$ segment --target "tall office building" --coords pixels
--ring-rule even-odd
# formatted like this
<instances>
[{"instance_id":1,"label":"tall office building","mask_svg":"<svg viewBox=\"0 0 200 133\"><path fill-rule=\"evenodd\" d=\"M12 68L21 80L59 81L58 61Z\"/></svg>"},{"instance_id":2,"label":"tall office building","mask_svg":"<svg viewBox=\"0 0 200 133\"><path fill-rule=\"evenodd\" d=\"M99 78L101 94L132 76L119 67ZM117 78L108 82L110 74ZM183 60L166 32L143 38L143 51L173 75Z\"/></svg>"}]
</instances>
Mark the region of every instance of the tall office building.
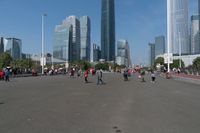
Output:
<instances>
[{"instance_id":1,"label":"tall office building","mask_svg":"<svg viewBox=\"0 0 200 133\"><path fill-rule=\"evenodd\" d=\"M150 59L149 57L150 62L150 66L153 66L155 61L155 44L153 43L149 43L149 49L150 57L149 55Z\"/></svg>"},{"instance_id":2,"label":"tall office building","mask_svg":"<svg viewBox=\"0 0 200 133\"><path fill-rule=\"evenodd\" d=\"M125 65L127 67L131 66L132 64L131 65L130 50L129 45L127 40L120 40L118 41L117 42L117 52L116 63L119 65Z\"/></svg>"},{"instance_id":3,"label":"tall office building","mask_svg":"<svg viewBox=\"0 0 200 133\"><path fill-rule=\"evenodd\" d=\"M198 14L200 17L200 0L198 0ZM200 30L200 20L199 22L199 32Z\"/></svg>"},{"instance_id":4,"label":"tall office building","mask_svg":"<svg viewBox=\"0 0 200 133\"><path fill-rule=\"evenodd\" d=\"M113 61L115 58L115 15L114 0L102 0L101 17L101 58L106 60L107 61Z\"/></svg>"},{"instance_id":5,"label":"tall office building","mask_svg":"<svg viewBox=\"0 0 200 133\"><path fill-rule=\"evenodd\" d=\"M101 57L101 53L100 46L99 46L95 44L93 44L93 62L98 62L99 61Z\"/></svg>"},{"instance_id":6,"label":"tall office building","mask_svg":"<svg viewBox=\"0 0 200 133\"><path fill-rule=\"evenodd\" d=\"M198 30L199 24L199 15L194 15L196 16L192 16L191 19L191 54L200 54L200 48L199 33L199 28Z\"/></svg>"},{"instance_id":7,"label":"tall office building","mask_svg":"<svg viewBox=\"0 0 200 133\"><path fill-rule=\"evenodd\" d=\"M188 0L167 0L167 4L168 22L168 39L170 46L170 53L171 51L174 55L178 55L180 47L181 47L181 53L184 54L189 54L190 52L189 38L188 29Z\"/></svg>"},{"instance_id":8,"label":"tall office building","mask_svg":"<svg viewBox=\"0 0 200 133\"><path fill-rule=\"evenodd\" d=\"M17 59L21 59L22 57L22 41L20 39L14 38L7 38L5 39L4 40L4 52L8 52L11 56L12 58L16 60Z\"/></svg>"},{"instance_id":9,"label":"tall office building","mask_svg":"<svg viewBox=\"0 0 200 133\"><path fill-rule=\"evenodd\" d=\"M72 41L70 43L70 52L71 52L69 56L70 56L69 59L70 57L70 61L76 61L80 60L80 21L74 16L70 16L64 20L62 25L64 25L66 27L72 27L71 31L72 33Z\"/></svg>"},{"instance_id":10,"label":"tall office building","mask_svg":"<svg viewBox=\"0 0 200 133\"><path fill-rule=\"evenodd\" d=\"M63 20L63 21L61 25L57 25L54 32L55 32L54 37L54 46L53 50L54 52L53 57L56 58L66 61L76 61L80 60L80 21L74 16L70 16ZM60 52L62 53L59 53Z\"/></svg>"},{"instance_id":11,"label":"tall office building","mask_svg":"<svg viewBox=\"0 0 200 133\"><path fill-rule=\"evenodd\" d=\"M0 53L1 55L4 51L4 38L2 37L0 37Z\"/></svg>"},{"instance_id":12,"label":"tall office building","mask_svg":"<svg viewBox=\"0 0 200 133\"><path fill-rule=\"evenodd\" d=\"M55 27L54 36L53 54L53 57L57 59L63 60L63 62L66 62L71 61L71 60L70 56L72 51L70 51L70 45L72 37L71 36L72 32L71 34L72 27L68 25L62 24L63 25L58 25Z\"/></svg>"},{"instance_id":13,"label":"tall office building","mask_svg":"<svg viewBox=\"0 0 200 133\"><path fill-rule=\"evenodd\" d=\"M91 40L90 36L91 32L91 27L90 20L88 16L84 16L80 18L80 41L81 39L80 43L81 41L80 45L81 43L80 49L81 47L80 54L80 59L83 60L90 61L90 54Z\"/></svg>"},{"instance_id":14,"label":"tall office building","mask_svg":"<svg viewBox=\"0 0 200 133\"><path fill-rule=\"evenodd\" d=\"M165 37L163 36L157 36L159 37L155 37L155 56L157 56L165 53Z\"/></svg>"}]
</instances>

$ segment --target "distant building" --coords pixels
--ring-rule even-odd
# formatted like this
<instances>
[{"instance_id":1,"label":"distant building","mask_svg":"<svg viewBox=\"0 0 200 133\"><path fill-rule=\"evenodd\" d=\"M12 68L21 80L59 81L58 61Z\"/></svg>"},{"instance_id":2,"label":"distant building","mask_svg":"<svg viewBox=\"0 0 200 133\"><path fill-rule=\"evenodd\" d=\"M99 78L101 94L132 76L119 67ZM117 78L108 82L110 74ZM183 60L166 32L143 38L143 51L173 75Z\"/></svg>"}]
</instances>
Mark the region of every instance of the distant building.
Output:
<instances>
[{"instance_id":1,"label":"distant building","mask_svg":"<svg viewBox=\"0 0 200 133\"><path fill-rule=\"evenodd\" d=\"M10 54L12 58L16 60L17 59L21 59L22 57L22 41L20 39L14 38L5 38L3 42L4 46L4 52L6 52Z\"/></svg>"},{"instance_id":2,"label":"distant building","mask_svg":"<svg viewBox=\"0 0 200 133\"><path fill-rule=\"evenodd\" d=\"M75 17L77 16L70 16L68 17L63 21L62 26L64 26L66 30L67 26L69 31L71 30L72 35L70 40L71 40L69 49L70 51L69 57L70 61L76 61L80 60L80 21ZM71 29L68 28L72 27L71 28Z\"/></svg>"},{"instance_id":3,"label":"distant building","mask_svg":"<svg viewBox=\"0 0 200 133\"><path fill-rule=\"evenodd\" d=\"M149 43L149 49L150 53L149 51L150 55L149 57L151 58L149 58L150 62L150 66L153 66L155 61L155 44L153 43Z\"/></svg>"},{"instance_id":4,"label":"distant building","mask_svg":"<svg viewBox=\"0 0 200 133\"><path fill-rule=\"evenodd\" d=\"M167 6L168 22L168 26L169 26L168 30L169 36L168 40L170 45L170 53L173 53L173 55L179 55L180 44L181 46L181 52L183 55L191 53L190 52L189 34L188 29L188 0L167 0Z\"/></svg>"},{"instance_id":5,"label":"distant building","mask_svg":"<svg viewBox=\"0 0 200 133\"><path fill-rule=\"evenodd\" d=\"M115 7L114 0L102 0L101 17L101 58L106 60L107 61L114 61L115 59Z\"/></svg>"},{"instance_id":6,"label":"distant building","mask_svg":"<svg viewBox=\"0 0 200 133\"><path fill-rule=\"evenodd\" d=\"M4 51L4 38L2 37L0 37L0 53L1 55Z\"/></svg>"},{"instance_id":7,"label":"distant building","mask_svg":"<svg viewBox=\"0 0 200 133\"><path fill-rule=\"evenodd\" d=\"M119 40L117 43L117 52L116 63L119 65L125 65L127 67L132 66L130 56L130 49L128 43L128 41L126 40Z\"/></svg>"},{"instance_id":8,"label":"distant building","mask_svg":"<svg viewBox=\"0 0 200 133\"><path fill-rule=\"evenodd\" d=\"M81 46L80 49L81 47L80 54L80 59L83 60L90 61L90 54L91 40L90 36L91 32L91 25L90 20L88 16L84 16L80 18L80 37L81 41L80 41Z\"/></svg>"},{"instance_id":9,"label":"distant building","mask_svg":"<svg viewBox=\"0 0 200 133\"><path fill-rule=\"evenodd\" d=\"M157 36L159 37L155 37L155 56L162 54L166 53L165 52L165 37L163 36Z\"/></svg>"},{"instance_id":10,"label":"distant building","mask_svg":"<svg viewBox=\"0 0 200 133\"><path fill-rule=\"evenodd\" d=\"M99 61L101 57L101 53L100 46L99 46L95 44L93 44L93 62L98 62Z\"/></svg>"},{"instance_id":11,"label":"distant building","mask_svg":"<svg viewBox=\"0 0 200 133\"><path fill-rule=\"evenodd\" d=\"M192 16L191 19L191 54L200 54L200 47L199 32L199 15L194 15L196 16Z\"/></svg>"},{"instance_id":12,"label":"distant building","mask_svg":"<svg viewBox=\"0 0 200 133\"><path fill-rule=\"evenodd\" d=\"M63 24L61 25L57 25L54 32L54 38L53 53L53 57L60 60L67 61L65 62L71 61L71 58L69 58L73 56L70 56L72 51L70 51L71 47L70 44L72 43L70 43L72 38L71 36L72 32L72 29L70 25L67 25Z\"/></svg>"},{"instance_id":13,"label":"distant building","mask_svg":"<svg viewBox=\"0 0 200 133\"><path fill-rule=\"evenodd\" d=\"M29 54L22 53L22 59L31 59L31 56L33 55Z\"/></svg>"}]
</instances>

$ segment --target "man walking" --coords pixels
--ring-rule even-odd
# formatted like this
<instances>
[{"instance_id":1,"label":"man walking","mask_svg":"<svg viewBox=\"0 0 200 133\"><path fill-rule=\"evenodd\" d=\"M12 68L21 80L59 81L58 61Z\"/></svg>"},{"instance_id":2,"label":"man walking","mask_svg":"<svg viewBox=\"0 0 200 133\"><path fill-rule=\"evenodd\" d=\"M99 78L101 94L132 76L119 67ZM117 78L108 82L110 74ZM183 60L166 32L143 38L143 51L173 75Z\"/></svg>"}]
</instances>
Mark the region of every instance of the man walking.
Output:
<instances>
[{"instance_id":1,"label":"man walking","mask_svg":"<svg viewBox=\"0 0 200 133\"><path fill-rule=\"evenodd\" d=\"M97 85L101 84L99 83L104 84L103 80L102 82L102 75L103 77L102 73L103 74L102 70L98 69L96 73L97 77Z\"/></svg>"}]
</instances>

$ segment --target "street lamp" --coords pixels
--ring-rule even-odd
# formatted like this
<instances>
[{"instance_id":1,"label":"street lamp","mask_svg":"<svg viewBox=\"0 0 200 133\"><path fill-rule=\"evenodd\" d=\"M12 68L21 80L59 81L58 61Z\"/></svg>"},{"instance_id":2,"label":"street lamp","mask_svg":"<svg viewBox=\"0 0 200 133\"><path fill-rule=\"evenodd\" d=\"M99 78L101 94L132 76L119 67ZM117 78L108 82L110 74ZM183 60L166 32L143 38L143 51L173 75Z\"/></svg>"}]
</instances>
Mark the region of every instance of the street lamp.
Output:
<instances>
[{"instance_id":1,"label":"street lamp","mask_svg":"<svg viewBox=\"0 0 200 133\"><path fill-rule=\"evenodd\" d=\"M181 33L179 31L179 67L181 70L182 65L181 67L181 47L182 49L181 44Z\"/></svg>"},{"instance_id":2,"label":"street lamp","mask_svg":"<svg viewBox=\"0 0 200 133\"><path fill-rule=\"evenodd\" d=\"M42 66L42 75L44 75L44 17L48 15L44 13L43 15L42 13L42 62L41 60L42 64L41 63Z\"/></svg>"}]
</instances>

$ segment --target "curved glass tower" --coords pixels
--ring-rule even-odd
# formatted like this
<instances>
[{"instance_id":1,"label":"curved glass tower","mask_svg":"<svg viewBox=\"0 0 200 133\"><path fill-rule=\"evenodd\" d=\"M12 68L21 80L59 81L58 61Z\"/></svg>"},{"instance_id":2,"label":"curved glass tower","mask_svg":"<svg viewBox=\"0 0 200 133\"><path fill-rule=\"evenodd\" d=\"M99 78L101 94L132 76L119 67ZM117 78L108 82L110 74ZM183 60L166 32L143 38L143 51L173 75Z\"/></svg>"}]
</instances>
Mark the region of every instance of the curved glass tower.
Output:
<instances>
[{"instance_id":1,"label":"curved glass tower","mask_svg":"<svg viewBox=\"0 0 200 133\"><path fill-rule=\"evenodd\" d=\"M171 52L175 55L179 55L180 50L181 52L181 54L189 54L190 52L189 38L188 29L188 0L168 0L168 4L167 11L169 15L168 21L169 23L169 30L168 28L169 36L169 41L168 39L170 46L170 52Z\"/></svg>"},{"instance_id":2,"label":"curved glass tower","mask_svg":"<svg viewBox=\"0 0 200 133\"><path fill-rule=\"evenodd\" d=\"M101 18L101 58L106 60L107 61L113 61L115 58L115 13L114 4L114 0L102 0Z\"/></svg>"}]
</instances>

